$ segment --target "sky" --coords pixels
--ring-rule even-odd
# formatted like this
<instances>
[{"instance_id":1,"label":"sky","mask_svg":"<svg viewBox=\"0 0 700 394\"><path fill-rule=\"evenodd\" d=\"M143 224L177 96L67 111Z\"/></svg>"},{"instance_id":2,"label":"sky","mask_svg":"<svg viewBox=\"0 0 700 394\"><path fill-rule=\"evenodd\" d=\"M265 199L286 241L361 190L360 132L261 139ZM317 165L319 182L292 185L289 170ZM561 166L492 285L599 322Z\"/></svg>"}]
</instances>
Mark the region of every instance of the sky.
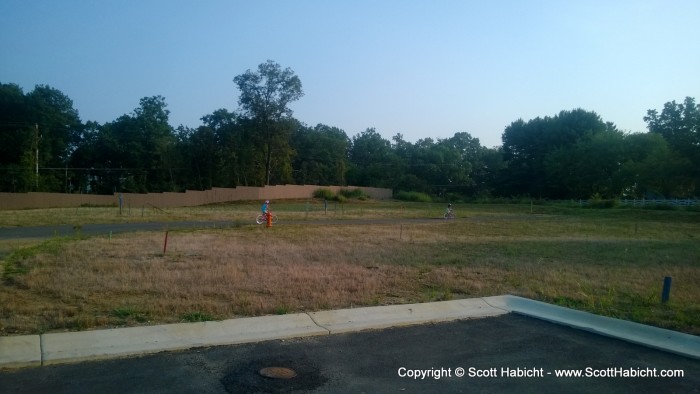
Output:
<instances>
[{"instance_id":1,"label":"sky","mask_svg":"<svg viewBox=\"0 0 700 394\"><path fill-rule=\"evenodd\" d=\"M694 0L279 0L0 0L0 83L15 83L28 93L38 84L49 85L69 96L82 121L110 122L137 109L141 97L164 96L172 126L199 127L202 117L222 108L237 112L239 94L233 78L269 60L294 71L302 83L304 97L290 105L295 118L309 126L323 124L343 129L350 138L371 127L388 140L400 133L406 141L449 138L458 132L467 132L485 147L500 146L503 130L515 120L558 115L559 111L585 108L626 132L647 132L643 118L649 109L661 110L667 101L682 102L687 95L700 99L700 1Z\"/></svg>"}]
</instances>

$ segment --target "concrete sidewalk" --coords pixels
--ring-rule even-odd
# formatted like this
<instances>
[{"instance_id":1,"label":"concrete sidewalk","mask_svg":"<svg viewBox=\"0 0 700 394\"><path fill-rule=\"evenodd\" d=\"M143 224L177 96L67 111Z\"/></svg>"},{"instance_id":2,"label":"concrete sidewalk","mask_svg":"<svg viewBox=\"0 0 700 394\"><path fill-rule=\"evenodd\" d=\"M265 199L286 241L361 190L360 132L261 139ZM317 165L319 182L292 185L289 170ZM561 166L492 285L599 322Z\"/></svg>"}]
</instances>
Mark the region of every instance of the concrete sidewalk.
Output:
<instances>
[{"instance_id":1,"label":"concrete sidewalk","mask_svg":"<svg viewBox=\"0 0 700 394\"><path fill-rule=\"evenodd\" d=\"M208 346L239 344L277 339L306 337L419 324L496 316L508 313L517 313L692 358L700 359L700 337L591 314L510 295L429 303L372 307L215 321L75 332L9 337L0 337L0 368L16 368L122 357Z\"/></svg>"}]
</instances>

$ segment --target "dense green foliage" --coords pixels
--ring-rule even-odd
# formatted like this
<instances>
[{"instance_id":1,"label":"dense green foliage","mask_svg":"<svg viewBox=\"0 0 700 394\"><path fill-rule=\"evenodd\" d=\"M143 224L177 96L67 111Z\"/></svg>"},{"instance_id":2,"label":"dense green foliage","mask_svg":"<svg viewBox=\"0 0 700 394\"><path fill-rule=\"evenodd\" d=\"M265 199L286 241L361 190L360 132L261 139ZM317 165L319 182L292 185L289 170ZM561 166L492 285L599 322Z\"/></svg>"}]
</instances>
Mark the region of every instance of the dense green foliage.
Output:
<instances>
[{"instance_id":1,"label":"dense green foliage","mask_svg":"<svg viewBox=\"0 0 700 394\"><path fill-rule=\"evenodd\" d=\"M0 84L0 192L42 191L96 193L201 190L216 187L254 186L291 183L298 184L370 186L419 193L402 197L430 196L454 200L525 196L548 199L604 199L654 197L681 198L697 196L700 183L700 108L690 96L681 104L667 102L661 112L647 111L648 133L625 133L593 112L577 109L526 121L519 119L504 128L501 147L485 148L466 131L445 139L423 138L412 144L397 133L390 142L372 127L351 137L339 128L322 124L310 127L295 119L288 105L304 96L300 80L293 71L268 60L253 71L249 70L233 79L240 92L237 113L222 108L202 117L202 126L172 128L164 96L143 97L134 111L108 123L82 122L71 100L58 90L41 84L26 95L17 84Z\"/></svg>"}]
</instances>

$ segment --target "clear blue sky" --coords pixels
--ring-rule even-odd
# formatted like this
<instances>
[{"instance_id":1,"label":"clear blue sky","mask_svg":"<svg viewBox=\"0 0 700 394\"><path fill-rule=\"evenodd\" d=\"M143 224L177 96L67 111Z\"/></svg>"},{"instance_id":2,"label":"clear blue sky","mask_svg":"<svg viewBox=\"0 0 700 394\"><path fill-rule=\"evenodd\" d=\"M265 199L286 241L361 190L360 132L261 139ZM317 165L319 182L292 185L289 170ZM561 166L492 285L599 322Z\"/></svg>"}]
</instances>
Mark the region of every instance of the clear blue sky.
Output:
<instances>
[{"instance_id":1,"label":"clear blue sky","mask_svg":"<svg viewBox=\"0 0 700 394\"><path fill-rule=\"evenodd\" d=\"M311 127L319 123L341 128L351 137L371 126L388 139L400 132L411 143L423 138L449 138L457 132L468 132L488 147L500 145L503 129L514 120L556 115L559 111L580 108L594 112L628 132L646 132L643 117L648 109L661 109L664 103L690 96L700 99L700 0L532 0L293 0L111 0L1 0L0 5L0 83L17 83L28 93L37 84L49 84L71 98L83 121L109 122L134 110L143 96L163 95L167 101L172 126L199 127L202 117L222 107L235 112L239 95L232 78L270 59L300 76L305 96L291 106L295 117Z\"/></svg>"}]
</instances>

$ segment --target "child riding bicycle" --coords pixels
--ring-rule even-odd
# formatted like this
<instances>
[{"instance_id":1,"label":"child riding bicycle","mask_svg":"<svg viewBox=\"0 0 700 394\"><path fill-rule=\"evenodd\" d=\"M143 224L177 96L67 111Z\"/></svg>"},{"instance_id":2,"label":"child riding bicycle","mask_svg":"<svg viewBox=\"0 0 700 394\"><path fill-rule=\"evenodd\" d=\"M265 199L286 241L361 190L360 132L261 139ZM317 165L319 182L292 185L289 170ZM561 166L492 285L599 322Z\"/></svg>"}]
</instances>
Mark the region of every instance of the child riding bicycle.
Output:
<instances>
[{"instance_id":1,"label":"child riding bicycle","mask_svg":"<svg viewBox=\"0 0 700 394\"><path fill-rule=\"evenodd\" d=\"M444 218L448 219L449 218L455 218L455 215L451 203L448 203L447 207L444 214Z\"/></svg>"}]
</instances>

